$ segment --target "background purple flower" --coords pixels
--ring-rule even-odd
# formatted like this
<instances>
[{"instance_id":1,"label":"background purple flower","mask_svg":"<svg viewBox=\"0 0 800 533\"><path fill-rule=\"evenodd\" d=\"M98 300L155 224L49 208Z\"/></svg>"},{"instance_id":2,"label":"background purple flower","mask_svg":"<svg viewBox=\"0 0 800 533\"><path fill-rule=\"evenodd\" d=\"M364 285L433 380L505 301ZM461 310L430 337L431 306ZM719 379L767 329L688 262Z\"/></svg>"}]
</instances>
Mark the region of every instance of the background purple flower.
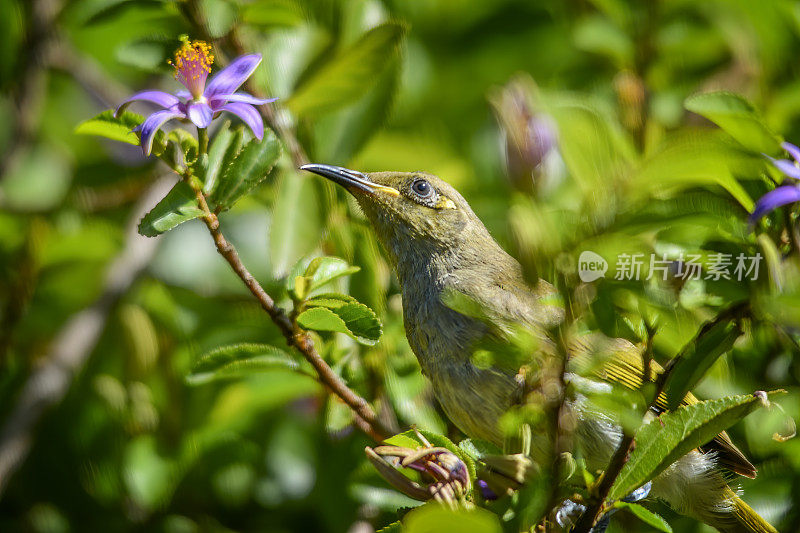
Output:
<instances>
[{"instance_id":1,"label":"background purple flower","mask_svg":"<svg viewBox=\"0 0 800 533\"><path fill-rule=\"evenodd\" d=\"M775 209L784 205L800 201L800 188L797 184L785 183L764 195L757 201L753 212L749 217L750 224L752 224L765 215ZM800 180L800 148L788 142L781 143L782 148L788 152L794 160L782 159L778 160L770 158L775 166L788 177L796 180Z\"/></svg>"},{"instance_id":2,"label":"background purple flower","mask_svg":"<svg viewBox=\"0 0 800 533\"><path fill-rule=\"evenodd\" d=\"M135 94L120 105L116 111L117 116L133 101L148 101L165 108L151 114L134 130L141 132L141 145L145 156L150 154L154 135L168 121L174 119L188 119L199 128L207 128L218 113L226 111L238 116L252 131L259 140L263 138L263 122L261 116L254 106L271 102L277 98L262 99L236 90L252 75L262 58L260 54L255 54L240 56L218 73L205 85L214 58L210 53L210 47L206 42L185 40L183 46L176 52L173 64L176 71L176 77L187 89L172 94L155 90L148 90Z\"/></svg>"}]
</instances>

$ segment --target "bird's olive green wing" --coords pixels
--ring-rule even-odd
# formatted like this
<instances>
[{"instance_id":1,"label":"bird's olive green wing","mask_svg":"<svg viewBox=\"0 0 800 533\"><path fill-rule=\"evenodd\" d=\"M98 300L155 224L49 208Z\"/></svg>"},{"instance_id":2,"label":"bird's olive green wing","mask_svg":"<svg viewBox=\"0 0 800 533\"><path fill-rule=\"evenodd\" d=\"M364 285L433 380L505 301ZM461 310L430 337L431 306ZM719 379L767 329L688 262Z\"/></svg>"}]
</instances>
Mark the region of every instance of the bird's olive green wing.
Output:
<instances>
[{"instance_id":1,"label":"bird's olive green wing","mask_svg":"<svg viewBox=\"0 0 800 533\"><path fill-rule=\"evenodd\" d=\"M605 348L612 350L607 358L598 366L592 369L592 374L597 378L610 383L616 383L633 390L639 389L643 384L643 363L639 349L629 342L619 339L605 340L612 345ZM719 465L737 474L751 478L756 476L756 469L739 449L735 446L726 432L722 432L712 441L700 448L703 452L716 452ZM583 358L588 358L593 353L597 353L590 336L575 342L572 346L571 359L577 361ZM656 409L662 412L667 410L666 396L662 393L656 401ZM689 392L683 400L682 405L690 405L698 402L697 398ZM653 360L651 369L654 377L663 372L663 368Z\"/></svg>"}]
</instances>

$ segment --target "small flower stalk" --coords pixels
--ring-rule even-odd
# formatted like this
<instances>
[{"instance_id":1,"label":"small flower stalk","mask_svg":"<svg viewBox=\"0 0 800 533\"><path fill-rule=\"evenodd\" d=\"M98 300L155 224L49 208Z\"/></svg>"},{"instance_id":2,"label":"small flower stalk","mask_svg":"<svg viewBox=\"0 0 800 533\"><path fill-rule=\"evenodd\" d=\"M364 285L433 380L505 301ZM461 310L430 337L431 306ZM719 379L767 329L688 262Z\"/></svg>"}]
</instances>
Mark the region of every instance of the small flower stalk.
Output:
<instances>
[{"instance_id":1,"label":"small flower stalk","mask_svg":"<svg viewBox=\"0 0 800 533\"><path fill-rule=\"evenodd\" d=\"M417 436L426 446L413 449L405 447L384 445L374 448L366 447L365 451L368 458L382 476L395 488L410 497L421 501L434 500L455 508L459 502L464 503L464 497L469 493L471 486L468 470L463 461L446 448L433 446L418 432ZM404 467L420 473L422 477L422 483L417 483L399 471Z\"/></svg>"},{"instance_id":2,"label":"small flower stalk","mask_svg":"<svg viewBox=\"0 0 800 533\"><path fill-rule=\"evenodd\" d=\"M262 140L264 131L263 121L259 112L254 106L274 102L276 98L263 99L237 90L251 76L262 60L260 53L240 56L216 74L207 82L214 59L210 45L202 41L191 41L184 37L182 46L176 51L174 59L170 63L175 70L175 78L186 88L173 94L156 90L145 90L130 97L117 108L115 115L119 116L134 101L147 101L164 108L149 115L142 124L134 130L140 133L142 151L146 157L151 153L154 135L169 121L175 119L192 122L199 130L205 130L222 111L236 115L250 128L256 138Z\"/></svg>"}]
</instances>

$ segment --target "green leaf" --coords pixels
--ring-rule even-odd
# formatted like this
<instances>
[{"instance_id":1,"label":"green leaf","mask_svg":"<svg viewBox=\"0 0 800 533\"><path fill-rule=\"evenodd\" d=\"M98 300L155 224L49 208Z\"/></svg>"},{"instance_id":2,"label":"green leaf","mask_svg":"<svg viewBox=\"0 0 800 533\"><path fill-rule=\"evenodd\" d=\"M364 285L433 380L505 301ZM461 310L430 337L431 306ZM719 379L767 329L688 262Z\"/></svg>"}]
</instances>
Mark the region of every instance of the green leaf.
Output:
<instances>
[{"instance_id":1,"label":"green leaf","mask_svg":"<svg viewBox=\"0 0 800 533\"><path fill-rule=\"evenodd\" d=\"M238 199L249 191L264 179L280 157L280 143L272 130L266 128L264 138L260 141L254 139L241 150L233 161L225 170L218 186L211 196L211 199L215 205L223 209L227 209L233 206Z\"/></svg>"},{"instance_id":2,"label":"green leaf","mask_svg":"<svg viewBox=\"0 0 800 533\"><path fill-rule=\"evenodd\" d=\"M356 266L351 266L344 260L336 257L322 256L314 259L309 263L302 275L298 275L294 277L289 276L287 280L287 289L294 300L304 300L312 291L325 285L341 277L348 276L361 270ZM300 263L293 268L293 272L297 272L300 265Z\"/></svg>"},{"instance_id":3,"label":"green leaf","mask_svg":"<svg viewBox=\"0 0 800 533\"><path fill-rule=\"evenodd\" d=\"M140 145L139 135L131 131L145 120L143 116L126 111L121 114L119 118L114 118L114 110L106 110L93 118L85 121L78 125L75 129L75 133L85 135L92 135L104 137L117 141L124 142L134 145ZM154 146L163 144L164 133L159 131L154 140Z\"/></svg>"},{"instance_id":4,"label":"green leaf","mask_svg":"<svg viewBox=\"0 0 800 533\"><path fill-rule=\"evenodd\" d=\"M502 449L489 442L478 439L467 438L459 442L458 447L474 459L479 460L486 455L502 455Z\"/></svg>"},{"instance_id":5,"label":"green leaf","mask_svg":"<svg viewBox=\"0 0 800 533\"><path fill-rule=\"evenodd\" d=\"M203 211L198 206L195 193L187 183L180 181L169 192L154 208L143 217L138 226L138 232L142 235L149 237L154 237L169 230L186 221L194 219L203 215Z\"/></svg>"},{"instance_id":6,"label":"green leaf","mask_svg":"<svg viewBox=\"0 0 800 533\"><path fill-rule=\"evenodd\" d=\"M748 149L769 154L773 154L778 151L782 139L767 126L751 104L742 96L727 92L713 92L692 96L686 99L684 104L687 109L708 119L716 124L727 133Z\"/></svg>"},{"instance_id":7,"label":"green leaf","mask_svg":"<svg viewBox=\"0 0 800 533\"><path fill-rule=\"evenodd\" d=\"M502 531L499 519L496 515L485 509L475 508L471 510L462 509L454 510L436 503L431 502L411 511L403 518L403 532L408 533L431 533L451 531L462 533L498 533Z\"/></svg>"},{"instance_id":8,"label":"green leaf","mask_svg":"<svg viewBox=\"0 0 800 533\"><path fill-rule=\"evenodd\" d=\"M169 66L167 62L171 57L175 50L180 46L180 42L176 39L159 36L154 36L141 39L137 39L120 45L115 51L116 59L122 64L143 70L147 72L166 71Z\"/></svg>"},{"instance_id":9,"label":"green leaf","mask_svg":"<svg viewBox=\"0 0 800 533\"><path fill-rule=\"evenodd\" d=\"M324 307L330 309L336 309L351 303L359 303L356 299L349 295L334 293L326 293L315 296L304 303L308 307Z\"/></svg>"},{"instance_id":10,"label":"green leaf","mask_svg":"<svg viewBox=\"0 0 800 533\"><path fill-rule=\"evenodd\" d=\"M388 64L388 60L396 51L405 31L405 27L397 23L385 23L368 31L357 41L337 54L302 83L286 102L287 107L299 115L310 114L318 114L352 102L367 92L376 82L378 76Z\"/></svg>"},{"instance_id":11,"label":"green leaf","mask_svg":"<svg viewBox=\"0 0 800 533\"><path fill-rule=\"evenodd\" d=\"M624 466L611 489L609 499L619 499L658 475L677 460L694 449L710 441L717 435L731 426L761 405L762 399L755 395L738 395L714 400L710 400L687 406L681 407L674 411L665 413L641 427L637 432L635 438L636 445L628 461Z\"/></svg>"},{"instance_id":12,"label":"green leaf","mask_svg":"<svg viewBox=\"0 0 800 533\"><path fill-rule=\"evenodd\" d=\"M322 228L322 215L318 201L317 184L312 180L293 172L285 172L279 179L271 222L269 238L270 256L272 260L273 275L277 278L285 276L289 267L297 262L300 258L308 255L316 248Z\"/></svg>"},{"instance_id":13,"label":"green leaf","mask_svg":"<svg viewBox=\"0 0 800 533\"><path fill-rule=\"evenodd\" d=\"M344 260L336 257L325 256L318 257L311 261L304 274L310 281L310 291L323 286L341 277L351 275L361 270L358 266L351 266Z\"/></svg>"},{"instance_id":14,"label":"green leaf","mask_svg":"<svg viewBox=\"0 0 800 533\"><path fill-rule=\"evenodd\" d=\"M675 360L674 366L670 372L664 388L668 404L668 409L672 410L678 407L686 395L704 376L719 357L730 350L736 340L742 333L737 321L733 319L729 319L707 325L703 327L696 337L682 350Z\"/></svg>"},{"instance_id":15,"label":"green leaf","mask_svg":"<svg viewBox=\"0 0 800 533\"><path fill-rule=\"evenodd\" d=\"M205 195L210 195L215 191L220 173L230 165L241 149L243 143L244 131L242 127L237 128L234 130L230 130L230 122L226 122L215 135L210 144L208 152L209 163L203 179L203 191Z\"/></svg>"},{"instance_id":16,"label":"green leaf","mask_svg":"<svg viewBox=\"0 0 800 533\"><path fill-rule=\"evenodd\" d=\"M666 533L672 533L672 527L659 515L638 504L623 502L616 502L614 505L615 508L626 509L642 521L657 530Z\"/></svg>"},{"instance_id":17,"label":"green leaf","mask_svg":"<svg viewBox=\"0 0 800 533\"><path fill-rule=\"evenodd\" d=\"M672 136L664 141L642 164L636 176L636 187L631 192L633 196L647 199L663 197L673 191L715 185L723 187L748 213L753 210L754 202L748 193L733 176L732 169L740 169L753 160L750 156L734 149L726 143L706 132Z\"/></svg>"},{"instance_id":18,"label":"green leaf","mask_svg":"<svg viewBox=\"0 0 800 533\"><path fill-rule=\"evenodd\" d=\"M358 303L349 303L333 309L324 307L315 307L302 312L297 318L298 324L305 329L316 331L329 331L347 334L362 344L371 345L376 343L382 332L382 326L376 315L365 305Z\"/></svg>"},{"instance_id":19,"label":"green leaf","mask_svg":"<svg viewBox=\"0 0 800 533\"><path fill-rule=\"evenodd\" d=\"M255 372L281 369L296 370L300 367L297 359L288 353L270 345L244 343L220 347L204 355L196 362L185 381L193 386L219 379L245 376Z\"/></svg>"}]
</instances>

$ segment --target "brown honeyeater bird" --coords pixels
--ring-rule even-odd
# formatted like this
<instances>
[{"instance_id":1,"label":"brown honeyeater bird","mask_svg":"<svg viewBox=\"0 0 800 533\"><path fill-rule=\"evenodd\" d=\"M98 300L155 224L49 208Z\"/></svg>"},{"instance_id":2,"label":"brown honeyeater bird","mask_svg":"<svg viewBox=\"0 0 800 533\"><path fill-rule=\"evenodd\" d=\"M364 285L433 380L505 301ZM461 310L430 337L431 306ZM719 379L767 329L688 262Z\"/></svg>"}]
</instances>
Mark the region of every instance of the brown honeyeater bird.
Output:
<instances>
[{"instance_id":1,"label":"brown honeyeater bird","mask_svg":"<svg viewBox=\"0 0 800 533\"><path fill-rule=\"evenodd\" d=\"M311 164L300 167L341 185L355 197L387 253L401 287L406 335L424 374L432 383L434 394L451 421L468 436L502 445L505 439L498 423L504 413L523 398L523 386L513 365L478 364L473 356L479 344L496 333L489 322L523 325L531 330L544 332L560 322L563 312L547 297L554 289L542 280L534 289L524 281L521 266L497 243L463 197L452 186L435 176L421 172L380 172L367 174L335 166ZM725 480L733 473L755 478L756 469L723 432L713 442L684 456L652 480L651 496L665 501L678 512L698 519L725 533L773 533L777 531L736 495ZM598 383L611 383L634 389L642 385L644 373L639 348L622 339L603 339L598 347L598 336L576 341L570 348L570 361L601 351L612 354L594 375ZM604 469L621 440L622 430L601 413L592 412L577 399L573 406L578 419L574 435L591 469ZM454 291L479 304L485 316L479 318L459 311L446 301ZM698 401L689 394L684 404Z\"/></svg>"}]
</instances>

